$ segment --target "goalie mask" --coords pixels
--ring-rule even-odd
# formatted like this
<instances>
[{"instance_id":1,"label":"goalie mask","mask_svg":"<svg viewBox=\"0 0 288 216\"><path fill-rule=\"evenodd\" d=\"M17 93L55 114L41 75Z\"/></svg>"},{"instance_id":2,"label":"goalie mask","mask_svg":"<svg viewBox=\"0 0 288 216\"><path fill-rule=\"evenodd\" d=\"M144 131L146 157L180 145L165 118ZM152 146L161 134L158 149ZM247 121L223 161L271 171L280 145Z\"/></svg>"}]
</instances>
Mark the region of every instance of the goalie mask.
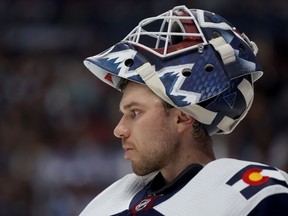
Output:
<instances>
[{"instance_id":1,"label":"goalie mask","mask_svg":"<svg viewBox=\"0 0 288 216\"><path fill-rule=\"evenodd\" d=\"M240 33L224 19L218 15L204 10L190 9L184 6L178 6L160 15L142 20L123 40L107 50L97 55L85 59L84 64L88 69L104 82L118 89L122 79L126 79L135 82L145 84L157 95L166 102L192 116L201 123L209 135L224 133L230 133L243 118L251 106L254 94L253 83L262 75L261 68L256 59L257 47L246 35Z\"/></svg>"}]
</instances>

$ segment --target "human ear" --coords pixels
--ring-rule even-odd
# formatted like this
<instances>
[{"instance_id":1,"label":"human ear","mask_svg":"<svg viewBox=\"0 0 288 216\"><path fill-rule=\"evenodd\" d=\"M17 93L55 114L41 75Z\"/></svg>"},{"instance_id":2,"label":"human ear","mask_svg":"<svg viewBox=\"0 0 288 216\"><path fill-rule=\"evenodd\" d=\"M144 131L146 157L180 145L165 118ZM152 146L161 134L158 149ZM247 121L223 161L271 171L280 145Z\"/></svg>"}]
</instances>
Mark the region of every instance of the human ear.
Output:
<instances>
[{"instance_id":1,"label":"human ear","mask_svg":"<svg viewBox=\"0 0 288 216\"><path fill-rule=\"evenodd\" d=\"M195 120L193 117L179 110L178 116L177 123L178 132L181 133L187 129L187 128L191 128L192 127Z\"/></svg>"}]
</instances>

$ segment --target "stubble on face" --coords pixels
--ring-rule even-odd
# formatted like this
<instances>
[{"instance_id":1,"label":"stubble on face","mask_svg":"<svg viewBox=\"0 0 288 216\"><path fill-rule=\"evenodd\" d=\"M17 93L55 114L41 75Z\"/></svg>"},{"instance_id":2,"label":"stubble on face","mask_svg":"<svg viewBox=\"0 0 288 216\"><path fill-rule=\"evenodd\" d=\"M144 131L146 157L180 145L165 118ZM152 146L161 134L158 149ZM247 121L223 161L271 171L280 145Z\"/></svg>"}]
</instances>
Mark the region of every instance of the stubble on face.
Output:
<instances>
[{"instance_id":1,"label":"stubble on face","mask_svg":"<svg viewBox=\"0 0 288 216\"><path fill-rule=\"evenodd\" d=\"M146 175L155 171L159 171L175 160L176 156L179 151L179 146L176 137L170 127L168 122L167 113L166 114L163 107L163 117L161 114L161 119L156 123L154 128L146 129L151 131L150 135L145 142L143 140L143 146L145 149L145 153L139 152L139 156L137 161L131 161L133 170L136 175L141 176Z\"/></svg>"}]
</instances>

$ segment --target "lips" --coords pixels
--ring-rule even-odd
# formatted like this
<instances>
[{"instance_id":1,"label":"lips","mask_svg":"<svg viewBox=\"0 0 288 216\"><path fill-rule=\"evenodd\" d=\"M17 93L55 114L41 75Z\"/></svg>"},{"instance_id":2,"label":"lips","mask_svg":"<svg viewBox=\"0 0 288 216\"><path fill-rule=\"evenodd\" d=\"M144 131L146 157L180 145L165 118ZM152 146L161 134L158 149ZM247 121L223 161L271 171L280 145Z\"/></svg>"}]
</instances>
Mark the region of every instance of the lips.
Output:
<instances>
[{"instance_id":1,"label":"lips","mask_svg":"<svg viewBox=\"0 0 288 216\"><path fill-rule=\"evenodd\" d=\"M130 146L126 145L124 145L122 146L125 152L124 153L124 157L125 159L129 159L133 156L132 152L133 153L134 148L129 145Z\"/></svg>"},{"instance_id":2,"label":"lips","mask_svg":"<svg viewBox=\"0 0 288 216\"><path fill-rule=\"evenodd\" d=\"M125 151L131 150L135 148L133 148L133 143L131 143L127 141L122 141L122 147L124 150Z\"/></svg>"},{"instance_id":3,"label":"lips","mask_svg":"<svg viewBox=\"0 0 288 216\"><path fill-rule=\"evenodd\" d=\"M125 151L132 150L134 149L132 147L124 146L123 145L123 148Z\"/></svg>"}]
</instances>

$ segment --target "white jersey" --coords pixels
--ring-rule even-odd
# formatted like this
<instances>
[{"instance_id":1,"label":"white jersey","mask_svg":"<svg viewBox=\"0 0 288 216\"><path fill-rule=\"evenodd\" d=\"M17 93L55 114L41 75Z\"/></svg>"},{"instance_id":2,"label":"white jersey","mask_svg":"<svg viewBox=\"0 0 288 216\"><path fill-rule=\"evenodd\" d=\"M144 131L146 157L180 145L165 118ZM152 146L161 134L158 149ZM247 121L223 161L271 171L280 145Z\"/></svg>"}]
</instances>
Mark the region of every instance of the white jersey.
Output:
<instances>
[{"instance_id":1,"label":"white jersey","mask_svg":"<svg viewBox=\"0 0 288 216\"><path fill-rule=\"evenodd\" d=\"M219 159L209 163L204 167L181 188L176 188L174 192L169 195L163 194L156 196L151 195L142 197L135 201L135 198L147 184L153 180L157 173L153 173L143 177L136 176L135 174L129 174L124 177L113 184L96 197L83 211L79 216L88 216L137 215L140 211L142 215L188 216L229 216L262 215L270 215L269 211L275 206L275 211L273 215L287 215L287 208L285 214L281 209L285 202L288 206L288 177L287 173L270 166L254 162L243 161L232 159ZM271 209L264 212L264 207L268 207Z\"/></svg>"}]
</instances>

